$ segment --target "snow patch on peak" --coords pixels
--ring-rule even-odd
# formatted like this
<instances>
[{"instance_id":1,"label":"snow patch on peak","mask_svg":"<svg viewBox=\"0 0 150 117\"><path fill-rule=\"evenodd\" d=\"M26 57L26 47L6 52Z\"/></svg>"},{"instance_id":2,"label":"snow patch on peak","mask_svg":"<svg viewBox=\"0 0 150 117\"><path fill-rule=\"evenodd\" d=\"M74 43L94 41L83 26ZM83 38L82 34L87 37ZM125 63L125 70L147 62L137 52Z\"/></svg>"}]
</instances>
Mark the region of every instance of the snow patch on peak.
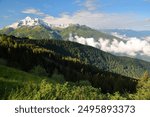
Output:
<instances>
[{"instance_id":1,"label":"snow patch on peak","mask_svg":"<svg viewBox=\"0 0 150 117\"><path fill-rule=\"evenodd\" d=\"M49 25L40 19L36 18L32 18L28 16L26 18L18 22L11 24L13 25L6 26L9 28L14 28L14 29L24 26L36 26L41 25L42 26L51 27Z\"/></svg>"},{"instance_id":2,"label":"snow patch on peak","mask_svg":"<svg viewBox=\"0 0 150 117\"><path fill-rule=\"evenodd\" d=\"M32 20L32 18L28 16L23 20L30 21Z\"/></svg>"},{"instance_id":3,"label":"snow patch on peak","mask_svg":"<svg viewBox=\"0 0 150 117\"><path fill-rule=\"evenodd\" d=\"M29 26L27 27L34 26L43 26L49 28L56 28L54 27L59 28L66 28L70 26L72 24L60 24L62 23L58 24L52 24L54 23L51 24L44 21L38 18L32 18L28 16L26 18L21 20L18 22L16 22L8 26L5 27L7 28L11 28L15 29L19 28L23 26Z\"/></svg>"},{"instance_id":4,"label":"snow patch on peak","mask_svg":"<svg viewBox=\"0 0 150 117\"><path fill-rule=\"evenodd\" d=\"M18 24L20 23L17 22L15 23L14 23L8 26L5 27L7 28L11 28L15 29L18 28Z\"/></svg>"},{"instance_id":5,"label":"snow patch on peak","mask_svg":"<svg viewBox=\"0 0 150 117\"><path fill-rule=\"evenodd\" d=\"M33 19L30 17L26 17L25 19L20 21L19 24L19 26L31 26L44 25L44 26L48 24L45 23L41 20L37 18L33 18Z\"/></svg>"},{"instance_id":6,"label":"snow patch on peak","mask_svg":"<svg viewBox=\"0 0 150 117\"><path fill-rule=\"evenodd\" d=\"M60 24L62 23L58 24L52 24L54 23L51 24L44 21L38 18L32 18L28 16L24 19L22 20L21 20L18 22L12 24L8 26L5 27L8 28L12 28L16 29L23 26L30 26L28 27L33 26L38 26L38 25L50 28L66 28L70 26L72 24Z\"/></svg>"}]
</instances>

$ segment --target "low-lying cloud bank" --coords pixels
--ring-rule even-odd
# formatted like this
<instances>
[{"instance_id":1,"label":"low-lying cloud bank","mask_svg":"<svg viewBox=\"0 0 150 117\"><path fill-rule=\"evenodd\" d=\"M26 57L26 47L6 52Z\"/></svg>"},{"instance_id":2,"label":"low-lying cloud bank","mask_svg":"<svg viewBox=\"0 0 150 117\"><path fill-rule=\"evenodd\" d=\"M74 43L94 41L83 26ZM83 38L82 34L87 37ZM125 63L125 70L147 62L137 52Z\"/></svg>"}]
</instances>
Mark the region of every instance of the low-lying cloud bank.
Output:
<instances>
[{"instance_id":1,"label":"low-lying cloud bank","mask_svg":"<svg viewBox=\"0 0 150 117\"><path fill-rule=\"evenodd\" d=\"M125 39L127 41L119 41L115 39L112 40L114 41L110 41L110 39L107 39L99 38L98 42L97 40L96 42L94 38L87 38L76 36L72 37L70 37L69 40L72 41L77 42L81 44L88 45L99 49L104 51L112 53L118 55L123 56L127 56L137 58L139 58L150 62L150 37L147 37L143 39L139 39L134 37L133 38L129 38Z\"/></svg>"}]
</instances>

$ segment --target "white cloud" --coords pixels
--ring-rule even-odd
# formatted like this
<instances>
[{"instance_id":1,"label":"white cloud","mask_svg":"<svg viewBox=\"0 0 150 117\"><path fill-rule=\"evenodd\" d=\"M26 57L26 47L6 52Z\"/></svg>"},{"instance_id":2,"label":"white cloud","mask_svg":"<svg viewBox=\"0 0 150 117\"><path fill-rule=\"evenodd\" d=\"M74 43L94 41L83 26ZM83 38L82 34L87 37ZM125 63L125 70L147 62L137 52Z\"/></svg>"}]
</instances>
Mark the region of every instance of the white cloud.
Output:
<instances>
[{"instance_id":1,"label":"white cloud","mask_svg":"<svg viewBox=\"0 0 150 117\"><path fill-rule=\"evenodd\" d=\"M78 11L70 15L62 13L59 17L54 17L50 15L46 14L41 11L37 9L32 8L23 10L22 13L29 14L33 14L38 16L42 16L44 21L51 24L72 24L78 24L90 26L90 27L98 29L109 29L113 28L130 29L134 29L139 30L137 29L142 29L147 30L145 29L150 29L150 24L149 20L141 19L140 16L137 15L132 13L133 14L129 13L120 14L114 13L105 13L93 11L94 10L95 10L97 6L96 5L96 0L85 0L85 2L81 4L86 9ZM79 2L81 1L76 1Z\"/></svg>"},{"instance_id":2,"label":"white cloud","mask_svg":"<svg viewBox=\"0 0 150 117\"><path fill-rule=\"evenodd\" d=\"M45 14L39 10L33 8L27 9L26 9L21 12L27 14L32 14L40 16L46 16L46 14Z\"/></svg>"},{"instance_id":3,"label":"white cloud","mask_svg":"<svg viewBox=\"0 0 150 117\"><path fill-rule=\"evenodd\" d=\"M143 0L146 2L150 2L150 0Z\"/></svg>"},{"instance_id":4,"label":"white cloud","mask_svg":"<svg viewBox=\"0 0 150 117\"><path fill-rule=\"evenodd\" d=\"M96 10L97 6L96 4L96 0L85 0L85 2L81 5L85 7L85 9L91 11Z\"/></svg>"},{"instance_id":5,"label":"white cloud","mask_svg":"<svg viewBox=\"0 0 150 117\"><path fill-rule=\"evenodd\" d=\"M11 17L10 15L4 15L6 16L2 16L2 18L7 19Z\"/></svg>"},{"instance_id":6,"label":"white cloud","mask_svg":"<svg viewBox=\"0 0 150 117\"><path fill-rule=\"evenodd\" d=\"M86 45L88 45L94 47L95 47L104 51L116 54L117 55L124 56L126 55L130 57L135 57L140 58L144 60L150 61L150 42L149 38L147 38L143 40L136 38L130 38L126 39L127 41L123 42L125 41L119 41L115 39L112 40L114 41L110 41L110 39L106 39L100 38L97 42L93 39L95 38L87 38L76 36L75 35L74 39L71 38L68 40L76 42Z\"/></svg>"},{"instance_id":7,"label":"white cloud","mask_svg":"<svg viewBox=\"0 0 150 117\"><path fill-rule=\"evenodd\" d=\"M143 38L150 43L150 36L146 37Z\"/></svg>"},{"instance_id":8,"label":"white cloud","mask_svg":"<svg viewBox=\"0 0 150 117\"><path fill-rule=\"evenodd\" d=\"M76 5L77 4L81 4L81 0L75 0Z\"/></svg>"},{"instance_id":9,"label":"white cloud","mask_svg":"<svg viewBox=\"0 0 150 117\"><path fill-rule=\"evenodd\" d=\"M116 32L111 32L111 36L112 35L121 39L128 40L128 36L127 38L126 34L124 34L122 35Z\"/></svg>"},{"instance_id":10,"label":"white cloud","mask_svg":"<svg viewBox=\"0 0 150 117\"><path fill-rule=\"evenodd\" d=\"M75 3L79 5L80 7L81 5L81 8L87 11L93 11L97 9L98 5L98 4L97 0L82 0L84 1L79 0L75 0Z\"/></svg>"},{"instance_id":11,"label":"white cloud","mask_svg":"<svg viewBox=\"0 0 150 117\"><path fill-rule=\"evenodd\" d=\"M71 15L66 15L68 14L62 15L59 17L55 17L48 15L42 19L48 23L53 23L57 24L64 23L66 24L67 23L86 25L92 27L92 28L101 29L122 28L120 29L137 29L135 30L141 29L145 29L145 30L150 28L150 27L148 27L144 26L150 24L144 20L138 20L140 19L137 15L133 14L114 14L108 13L94 12L88 11L82 10L84 11L79 11Z\"/></svg>"},{"instance_id":12,"label":"white cloud","mask_svg":"<svg viewBox=\"0 0 150 117\"><path fill-rule=\"evenodd\" d=\"M62 17L58 17L48 16L44 17L44 19L43 20L48 23L51 24L74 24L75 23L72 18L68 15L62 15Z\"/></svg>"}]
</instances>

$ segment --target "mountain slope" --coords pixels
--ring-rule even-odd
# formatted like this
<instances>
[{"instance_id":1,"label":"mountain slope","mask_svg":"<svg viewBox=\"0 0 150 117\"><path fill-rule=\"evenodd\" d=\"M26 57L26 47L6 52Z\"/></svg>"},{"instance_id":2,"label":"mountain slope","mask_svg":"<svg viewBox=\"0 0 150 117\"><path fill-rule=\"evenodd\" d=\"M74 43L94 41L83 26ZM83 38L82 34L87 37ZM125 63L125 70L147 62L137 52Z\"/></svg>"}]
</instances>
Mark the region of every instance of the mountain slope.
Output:
<instances>
[{"instance_id":1,"label":"mountain slope","mask_svg":"<svg viewBox=\"0 0 150 117\"><path fill-rule=\"evenodd\" d=\"M56 53L61 56L66 57L63 59L75 61L95 66L100 69L104 71L107 71L116 73L127 76L137 78L141 77L145 71L149 71L150 73L150 63L141 60L129 58L127 57L121 57L115 56L111 54L107 53L95 48L88 46L83 45L76 43L67 41L55 40L38 40L40 41L33 40L29 40L27 39L20 41L22 39L17 39L13 37L10 38L14 38L18 43L22 43L36 45L45 49ZM28 63L29 62L25 63L28 64ZM69 58L70 57L72 58Z\"/></svg>"},{"instance_id":2,"label":"mountain slope","mask_svg":"<svg viewBox=\"0 0 150 117\"><path fill-rule=\"evenodd\" d=\"M58 41L52 40L44 43L39 41L38 44L38 45L56 52L64 56L70 56L74 58L78 58L81 61L87 64L89 64L95 66L100 69L107 71L109 71L127 76L137 78L141 77L145 71L149 71L150 73L150 63L137 59L135 59L127 57L118 57L95 48L88 46L82 45L77 43L65 41ZM28 43L37 43L35 42L31 42L31 41Z\"/></svg>"},{"instance_id":3,"label":"mountain slope","mask_svg":"<svg viewBox=\"0 0 150 117\"><path fill-rule=\"evenodd\" d=\"M81 36L85 38L94 38L96 42L99 38L106 38L111 40L115 39L120 40L122 40L116 37L99 31L94 29L92 29L86 26L74 25L69 25L62 28L62 26L58 27L53 24L48 24L44 22L44 21L37 18L33 18L27 17L26 18L18 22L14 23L11 25L7 26L1 30L0 29L0 34L4 34L11 35L18 37L26 37L30 39L56 39L69 40L70 35L71 33L74 37L76 35Z\"/></svg>"},{"instance_id":4,"label":"mountain slope","mask_svg":"<svg viewBox=\"0 0 150 117\"><path fill-rule=\"evenodd\" d=\"M14 35L18 37L26 37L30 39L61 39L61 36L55 31L49 28L49 29L46 28L42 26L27 27L24 26L24 27L17 28L17 29L10 33L8 34L10 35Z\"/></svg>"},{"instance_id":5,"label":"mountain slope","mask_svg":"<svg viewBox=\"0 0 150 117\"><path fill-rule=\"evenodd\" d=\"M17 37L21 37L19 38L25 37L31 39L61 39L60 33L59 35L58 32L50 28L48 28L41 26L34 26L30 27L26 26L23 26L16 29L10 28L4 28L4 29L0 31L1 34L13 35Z\"/></svg>"},{"instance_id":6,"label":"mountain slope","mask_svg":"<svg viewBox=\"0 0 150 117\"><path fill-rule=\"evenodd\" d=\"M63 39L68 40L70 33L72 36L76 36L76 35L81 37L88 38L94 38L96 42L99 38L100 38L113 40L114 38L118 40L122 40L114 36L104 33L94 29L88 27L84 25L80 26L81 25L72 25L66 28L61 30L60 32L62 36Z\"/></svg>"},{"instance_id":7,"label":"mountain slope","mask_svg":"<svg viewBox=\"0 0 150 117\"><path fill-rule=\"evenodd\" d=\"M31 19L33 18L27 17L26 18L22 20L11 25L7 26L1 30L0 31L1 34L13 35L17 37L25 37L31 39L61 39L61 35L55 30L54 30L47 24L41 20L37 18Z\"/></svg>"},{"instance_id":8,"label":"mountain slope","mask_svg":"<svg viewBox=\"0 0 150 117\"><path fill-rule=\"evenodd\" d=\"M8 99L8 97L11 93L13 91L18 91L16 90L22 87L22 86L31 83L29 82L36 83L40 83L43 79L47 79L46 77L42 77L36 76L30 73L30 74L26 72L24 72L20 70L8 67L4 65L1 65L0 63L0 99Z\"/></svg>"},{"instance_id":9,"label":"mountain slope","mask_svg":"<svg viewBox=\"0 0 150 117\"><path fill-rule=\"evenodd\" d=\"M50 46L54 48L55 47L54 43L57 42L63 42L68 48L68 42L61 41L51 40L53 41L47 40L39 41L35 40L23 39L2 35L0 37L0 57L8 62L5 63L9 66L29 72L33 69L38 66L40 66L45 69L46 72L49 77L55 72L55 73L59 73L63 75L66 81L77 82L81 81L82 80L87 80L91 83L93 87L100 88L105 93L110 92L112 93L116 91L123 92L127 91L132 92L134 92L137 81L137 79L132 78L121 75L107 71L105 71L89 64L82 63L85 62L80 60L80 59L69 56L63 55L63 49L61 53L56 52L58 51L53 51L53 49L45 49L47 48L42 46L43 43L45 47L47 42L48 46ZM57 43L58 47L59 43Z\"/></svg>"}]
</instances>

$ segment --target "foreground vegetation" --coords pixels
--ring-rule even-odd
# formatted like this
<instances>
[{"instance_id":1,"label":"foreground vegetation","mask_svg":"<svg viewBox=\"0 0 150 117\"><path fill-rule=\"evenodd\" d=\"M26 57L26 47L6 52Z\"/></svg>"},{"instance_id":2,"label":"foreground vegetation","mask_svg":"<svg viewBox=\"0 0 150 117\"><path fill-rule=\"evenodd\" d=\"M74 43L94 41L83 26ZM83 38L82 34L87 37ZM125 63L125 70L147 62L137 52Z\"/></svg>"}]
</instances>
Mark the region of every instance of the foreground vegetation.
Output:
<instances>
[{"instance_id":1,"label":"foreground vegetation","mask_svg":"<svg viewBox=\"0 0 150 117\"><path fill-rule=\"evenodd\" d=\"M132 100L139 99L141 100L146 99L150 99L150 80L147 71L144 75L139 81L137 87L137 91L134 93L121 93L117 92L110 94L112 93L103 93L102 94L101 89L92 87L90 83L91 82L86 81L74 82L66 82L64 79L63 75L59 74L55 71L51 77L39 76L38 74L28 73L15 69L0 65L0 99L21 100L34 100L32 99L39 100L124 100L128 99Z\"/></svg>"}]
</instances>

